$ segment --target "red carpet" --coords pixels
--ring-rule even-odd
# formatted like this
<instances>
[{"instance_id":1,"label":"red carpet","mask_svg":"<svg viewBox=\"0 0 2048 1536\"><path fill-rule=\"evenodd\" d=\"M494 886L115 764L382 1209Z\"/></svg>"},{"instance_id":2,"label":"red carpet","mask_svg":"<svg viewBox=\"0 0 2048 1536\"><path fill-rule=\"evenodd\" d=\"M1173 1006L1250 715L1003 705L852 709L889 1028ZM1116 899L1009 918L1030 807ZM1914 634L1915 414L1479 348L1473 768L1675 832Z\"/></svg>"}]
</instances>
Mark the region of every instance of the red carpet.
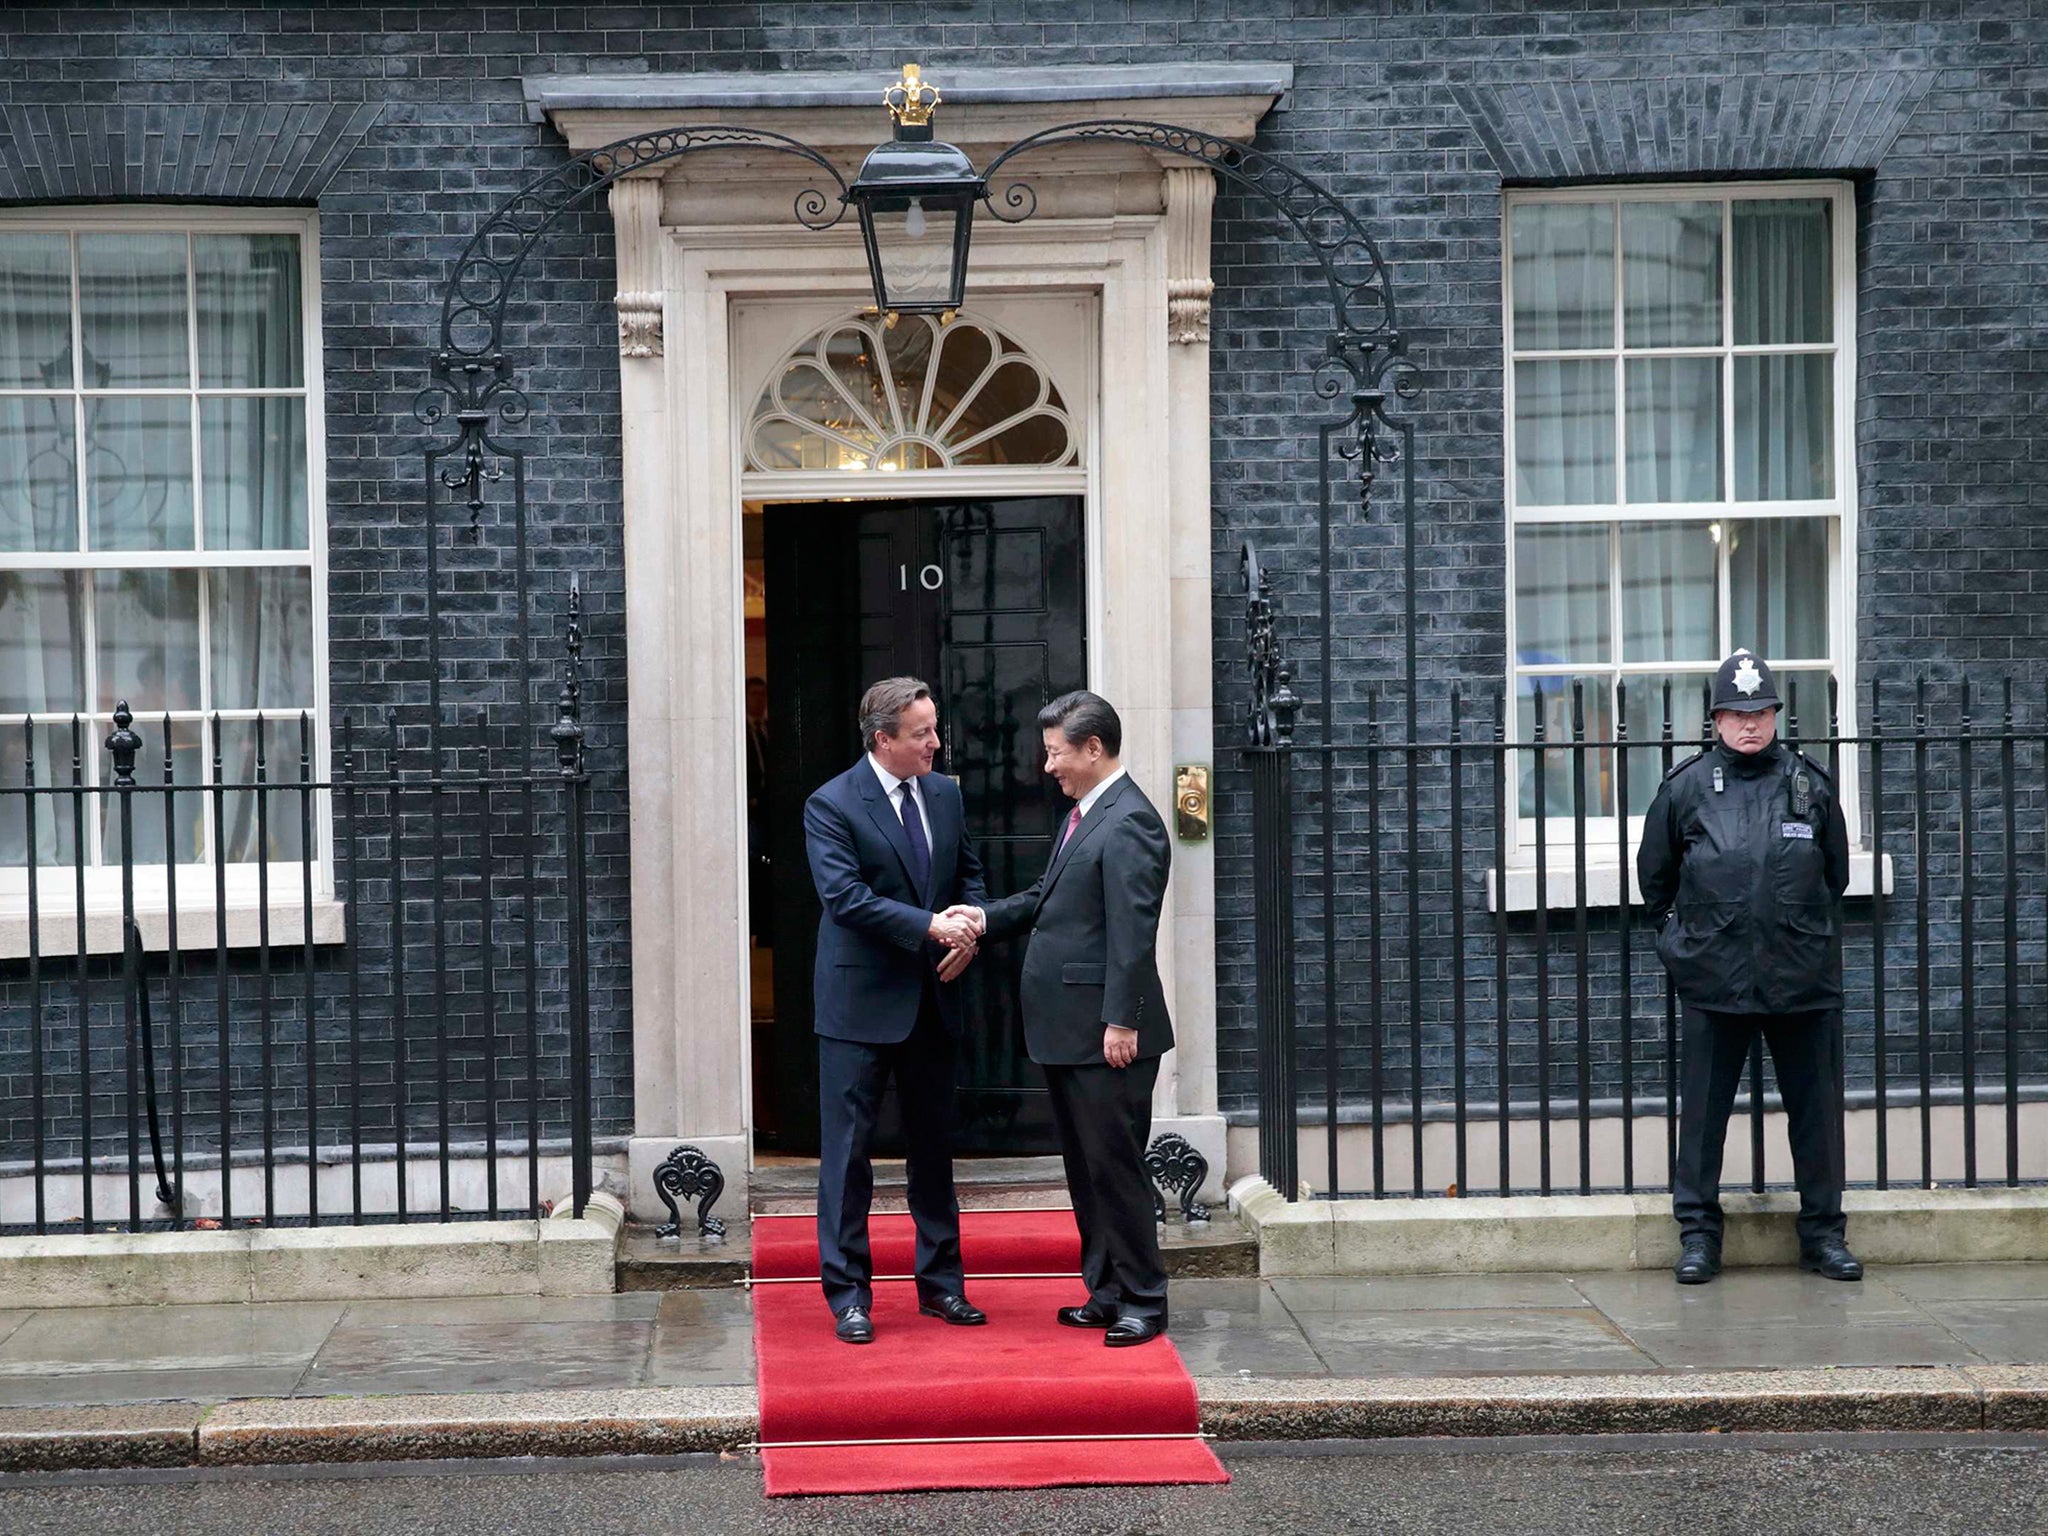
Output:
<instances>
[{"instance_id":1,"label":"red carpet","mask_svg":"<svg viewBox=\"0 0 2048 1536\"><path fill-rule=\"evenodd\" d=\"M969 1277L1027 1274L1074 1275L1079 1271L1079 1238L1070 1209L1011 1212L966 1211L962 1213L962 1257ZM815 1282L819 1273L815 1215L753 1217L752 1264L756 1279L804 1278ZM914 1274L914 1227L908 1214L879 1214L870 1217L869 1230L874 1277L900 1277ZM814 1285L813 1296L824 1305Z\"/></svg>"},{"instance_id":2,"label":"red carpet","mask_svg":"<svg viewBox=\"0 0 2048 1536\"><path fill-rule=\"evenodd\" d=\"M816 1283L760 1284L753 1291L763 1457L769 1495L1107 1484L1222 1483L1229 1477L1196 1432L1200 1421L1193 1383L1169 1341L1109 1351L1096 1331L1059 1327L1054 1310L1087 1299L1078 1279L1058 1274L1077 1266L1078 1242L1070 1212L963 1213L969 1297L990 1315L987 1327L959 1328L917 1314L914 1282L876 1281L873 1345L840 1345ZM816 1275L815 1219L756 1217L754 1231L756 1277ZM910 1271L909 1218L882 1216L870 1223L878 1276ZM1037 1275L1007 1280L976 1278L993 1272Z\"/></svg>"}]
</instances>

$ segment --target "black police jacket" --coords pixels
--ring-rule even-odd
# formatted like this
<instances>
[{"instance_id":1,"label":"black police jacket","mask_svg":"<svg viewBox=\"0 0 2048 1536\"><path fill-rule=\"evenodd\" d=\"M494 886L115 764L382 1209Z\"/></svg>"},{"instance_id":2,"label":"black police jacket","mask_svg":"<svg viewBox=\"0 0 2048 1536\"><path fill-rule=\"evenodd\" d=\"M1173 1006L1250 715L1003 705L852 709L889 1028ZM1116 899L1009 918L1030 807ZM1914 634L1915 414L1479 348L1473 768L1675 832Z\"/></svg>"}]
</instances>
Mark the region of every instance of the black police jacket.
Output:
<instances>
[{"instance_id":1,"label":"black police jacket","mask_svg":"<svg viewBox=\"0 0 2048 1536\"><path fill-rule=\"evenodd\" d=\"M1833 784L1821 766L1780 742L1748 758L1717 744L1667 774L1648 812L1637 860L1638 881L1657 936L1657 949L1683 1003L1713 1013L1772 1014L1840 1007L1842 976L1838 939L1839 900L1848 883L1849 859L1846 827Z\"/></svg>"}]
</instances>

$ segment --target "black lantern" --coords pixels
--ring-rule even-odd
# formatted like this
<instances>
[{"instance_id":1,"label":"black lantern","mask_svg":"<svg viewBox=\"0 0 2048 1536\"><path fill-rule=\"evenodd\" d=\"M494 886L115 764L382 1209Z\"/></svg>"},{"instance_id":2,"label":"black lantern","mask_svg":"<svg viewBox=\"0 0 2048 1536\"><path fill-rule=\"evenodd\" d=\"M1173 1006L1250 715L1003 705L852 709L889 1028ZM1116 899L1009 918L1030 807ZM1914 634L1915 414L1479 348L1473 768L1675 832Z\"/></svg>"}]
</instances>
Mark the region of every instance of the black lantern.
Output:
<instances>
[{"instance_id":1,"label":"black lantern","mask_svg":"<svg viewBox=\"0 0 2048 1536\"><path fill-rule=\"evenodd\" d=\"M871 151L848 194L858 210L879 311L891 321L896 314L951 314L963 303L973 210L987 185L960 148L934 140L931 119L940 99L937 89L922 81L918 66L906 65L903 78L884 93L894 124L893 139Z\"/></svg>"}]
</instances>

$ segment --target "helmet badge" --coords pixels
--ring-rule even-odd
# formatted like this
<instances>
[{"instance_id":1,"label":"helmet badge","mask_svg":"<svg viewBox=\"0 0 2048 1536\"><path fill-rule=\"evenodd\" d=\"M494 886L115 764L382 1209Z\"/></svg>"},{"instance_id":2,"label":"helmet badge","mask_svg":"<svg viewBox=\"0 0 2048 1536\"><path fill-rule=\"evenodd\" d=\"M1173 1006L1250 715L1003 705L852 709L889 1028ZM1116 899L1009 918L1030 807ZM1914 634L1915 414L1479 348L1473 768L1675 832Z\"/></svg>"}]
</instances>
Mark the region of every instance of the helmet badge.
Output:
<instances>
[{"instance_id":1,"label":"helmet badge","mask_svg":"<svg viewBox=\"0 0 2048 1536\"><path fill-rule=\"evenodd\" d=\"M1732 681L1736 690L1745 697L1752 696L1758 692L1762 683L1761 675L1751 659L1745 656L1739 663L1733 674Z\"/></svg>"}]
</instances>

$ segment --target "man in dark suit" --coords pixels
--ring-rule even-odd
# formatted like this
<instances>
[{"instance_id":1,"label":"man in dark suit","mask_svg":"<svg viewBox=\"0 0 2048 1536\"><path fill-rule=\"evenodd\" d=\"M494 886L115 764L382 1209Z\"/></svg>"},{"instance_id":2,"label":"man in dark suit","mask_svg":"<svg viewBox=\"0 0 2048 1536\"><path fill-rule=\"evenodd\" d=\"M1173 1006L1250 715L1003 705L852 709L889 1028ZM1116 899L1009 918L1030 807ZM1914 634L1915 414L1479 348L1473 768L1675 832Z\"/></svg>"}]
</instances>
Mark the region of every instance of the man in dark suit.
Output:
<instances>
[{"instance_id":1,"label":"man in dark suit","mask_svg":"<svg viewBox=\"0 0 2048 1536\"><path fill-rule=\"evenodd\" d=\"M957 978L975 955L974 922L940 909L983 900L983 868L966 833L960 793L950 779L930 772L938 746L937 711L927 685L913 678L890 678L871 686L860 703L863 757L809 797L804 820L809 864L822 905L814 978L815 1031L819 1038L821 1149L817 1215L822 1283L841 1341L872 1342L872 1262L867 1226L873 1186L869 1149L885 1086L894 1077L907 1146L907 1195L916 1234L916 1276L921 1312L958 1325L982 1324L986 1316L966 1301L951 1156L954 1044L962 1023Z\"/></svg>"},{"instance_id":2,"label":"man in dark suit","mask_svg":"<svg viewBox=\"0 0 2048 1536\"><path fill-rule=\"evenodd\" d=\"M1059 830L1047 870L1030 890L987 904L980 916L986 936L1000 938L1029 930L1020 986L1028 1055L1045 1070L1082 1246L1082 1270L1091 1300L1058 1311L1062 1325L1104 1328L1110 1347L1142 1344L1166 1331L1167 1282L1158 1247L1151 1187L1143 1166L1160 1058L1175 1042L1156 957L1157 933L1170 865L1170 845L1163 820L1120 763L1121 723L1114 709L1096 694L1079 690L1054 700L1039 713L1047 771L1075 804Z\"/></svg>"}]
</instances>

